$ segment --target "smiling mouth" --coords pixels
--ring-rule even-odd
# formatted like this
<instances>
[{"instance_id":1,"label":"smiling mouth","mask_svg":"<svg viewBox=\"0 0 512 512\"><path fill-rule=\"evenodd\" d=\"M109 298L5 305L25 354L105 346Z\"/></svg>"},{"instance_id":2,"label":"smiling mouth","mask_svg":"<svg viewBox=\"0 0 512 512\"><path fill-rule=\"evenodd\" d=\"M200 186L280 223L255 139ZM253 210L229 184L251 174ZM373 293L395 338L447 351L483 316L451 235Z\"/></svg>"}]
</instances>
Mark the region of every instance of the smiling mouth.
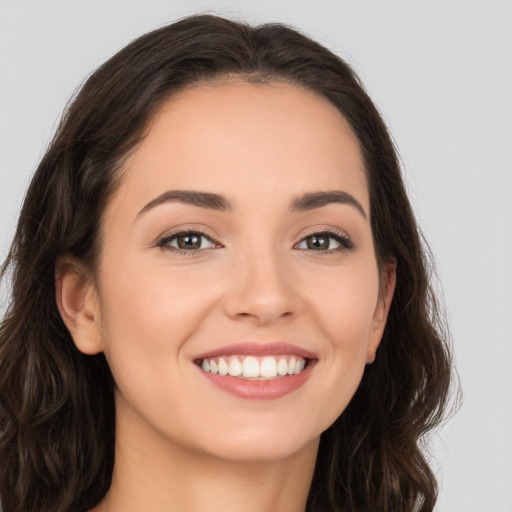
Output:
<instances>
[{"instance_id":1,"label":"smiling mouth","mask_svg":"<svg viewBox=\"0 0 512 512\"><path fill-rule=\"evenodd\" d=\"M244 380L253 380L262 381L279 379L294 375L300 374L308 365L309 359L293 355L264 356L260 357L248 355L231 355L225 356L204 358L195 360L195 364L201 368L203 372L223 376L229 376L238 378Z\"/></svg>"}]
</instances>

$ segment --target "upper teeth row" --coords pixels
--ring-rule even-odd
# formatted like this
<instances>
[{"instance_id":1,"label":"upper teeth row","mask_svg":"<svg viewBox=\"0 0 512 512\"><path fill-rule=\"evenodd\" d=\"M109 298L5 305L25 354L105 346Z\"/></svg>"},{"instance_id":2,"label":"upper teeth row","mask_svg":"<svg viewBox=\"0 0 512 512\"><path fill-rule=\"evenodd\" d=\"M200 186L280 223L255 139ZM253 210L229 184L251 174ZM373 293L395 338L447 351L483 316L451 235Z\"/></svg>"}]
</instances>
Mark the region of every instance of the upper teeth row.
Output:
<instances>
[{"instance_id":1,"label":"upper teeth row","mask_svg":"<svg viewBox=\"0 0 512 512\"><path fill-rule=\"evenodd\" d=\"M302 358L293 356L291 358L266 356L260 360L253 356L246 356L241 362L238 357L234 356L228 359L222 357L218 358L204 359L201 366L203 371L223 375L228 375L236 377L241 376L247 378L271 378L279 376L291 375L300 373L304 369L306 361Z\"/></svg>"}]
</instances>

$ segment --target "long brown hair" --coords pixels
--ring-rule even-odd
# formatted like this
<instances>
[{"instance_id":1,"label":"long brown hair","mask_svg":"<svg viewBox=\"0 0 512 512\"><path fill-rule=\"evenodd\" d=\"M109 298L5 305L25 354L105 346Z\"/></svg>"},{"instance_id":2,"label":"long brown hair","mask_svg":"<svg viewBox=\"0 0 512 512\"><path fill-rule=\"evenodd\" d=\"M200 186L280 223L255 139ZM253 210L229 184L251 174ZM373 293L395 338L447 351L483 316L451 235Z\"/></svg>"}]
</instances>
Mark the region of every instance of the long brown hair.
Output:
<instances>
[{"instance_id":1,"label":"long brown hair","mask_svg":"<svg viewBox=\"0 0 512 512\"><path fill-rule=\"evenodd\" d=\"M115 422L113 378L103 355L88 356L77 351L56 307L54 276L56 259L69 252L94 271L100 250L99 225L104 207L119 183L123 160L143 137L149 121L158 106L173 93L198 82L208 82L234 75L248 81L279 81L305 87L328 99L344 116L359 139L367 174L371 208L371 225L379 264L393 257L397 262L397 285L386 328L375 363L366 369L361 383L348 408L322 436L307 511L390 512L432 511L436 500L436 481L421 449L421 440L443 417L451 379L451 362L443 324L430 286L429 263L403 184L396 153L382 118L351 68L342 59L296 30L280 24L267 24L255 27L210 15L195 15L142 36L106 62L88 79L65 113L53 141L35 173L24 202L15 237L1 275L12 284L11 301L0 329L0 493L4 512L84 512L99 503L109 489L114 462Z\"/></svg>"}]
</instances>

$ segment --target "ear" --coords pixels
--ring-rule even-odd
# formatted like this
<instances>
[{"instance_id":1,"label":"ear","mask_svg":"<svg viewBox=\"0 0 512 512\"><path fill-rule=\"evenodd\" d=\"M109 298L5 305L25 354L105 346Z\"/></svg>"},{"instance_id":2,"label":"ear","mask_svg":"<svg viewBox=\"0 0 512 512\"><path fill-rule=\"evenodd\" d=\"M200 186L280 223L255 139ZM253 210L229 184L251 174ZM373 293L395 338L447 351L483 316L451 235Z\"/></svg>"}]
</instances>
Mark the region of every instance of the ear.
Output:
<instances>
[{"instance_id":1,"label":"ear","mask_svg":"<svg viewBox=\"0 0 512 512\"><path fill-rule=\"evenodd\" d=\"M64 322L69 331L78 350L89 355L93 355L102 351L102 345L99 330L99 307L96 289L92 276L78 260L71 256L62 256L57 262L55 270L56 298L57 307Z\"/></svg>"},{"instance_id":2,"label":"ear","mask_svg":"<svg viewBox=\"0 0 512 512\"><path fill-rule=\"evenodd\" d=\"M391 305L396 284L396 270L397 264L395 258L385 263L381 269L379 298L374 313L367 353L367 364L373 363L376 357L376 352L382 338Z\"/></svg>"}]
</instances>

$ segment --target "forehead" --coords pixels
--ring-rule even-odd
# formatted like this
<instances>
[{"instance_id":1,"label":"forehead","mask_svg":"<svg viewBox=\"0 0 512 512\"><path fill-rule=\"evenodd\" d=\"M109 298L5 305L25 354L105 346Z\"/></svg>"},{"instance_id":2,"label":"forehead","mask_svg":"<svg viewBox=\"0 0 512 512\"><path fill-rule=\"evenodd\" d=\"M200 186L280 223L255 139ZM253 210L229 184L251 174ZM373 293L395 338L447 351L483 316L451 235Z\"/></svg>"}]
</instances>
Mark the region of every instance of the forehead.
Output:
<instances>
[{"instance_id":1,"label":"forehead","mask_svg":"<svg viewBox=\"0 0 512 512\"><path fill-rule=\"evenodd\" d=\"M269 200L275 193L296 196L306 192L321 190L342 189L358 195L363 206L368 206L365 171L357 138L337 108L326 99L307 89L284 83L253 84L238 79L208 84L199 84L188 88L165 101L151 120L147 135L124 166L123 195L130 193L134 196L130 202L140 204L168 189L195 189L228 195L247 194L248 199L259 193Z\"/></svg>"}]
</instances>

